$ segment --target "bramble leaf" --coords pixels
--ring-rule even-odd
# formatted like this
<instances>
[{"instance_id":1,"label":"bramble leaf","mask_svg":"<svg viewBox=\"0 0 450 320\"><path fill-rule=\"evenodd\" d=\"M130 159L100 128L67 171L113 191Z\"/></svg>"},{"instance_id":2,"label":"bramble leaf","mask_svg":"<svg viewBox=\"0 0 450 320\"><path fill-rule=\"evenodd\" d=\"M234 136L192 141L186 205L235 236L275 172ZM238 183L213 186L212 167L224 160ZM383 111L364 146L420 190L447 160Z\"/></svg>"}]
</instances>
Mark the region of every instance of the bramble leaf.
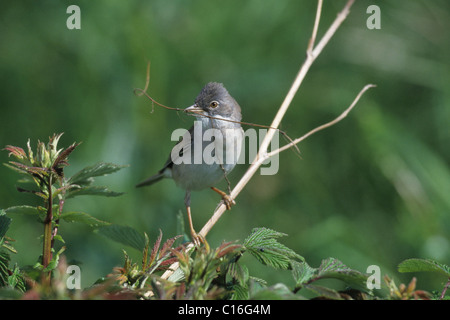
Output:
<instances>
[{"instance_id":1,"label":"bramble leaf","mask_svg":"<svg viewBox=\"0 0 450 320\"><path fill-rule=\"evenodd\" d=\"M102 235L115 241L131 247L141 251L145 248L146 242L144 236L139 232L133 228L128 226L124 226L113 224L109 224L111 225L104 226L98 229L97 232Z\"/></svg>"},{"instance_id":2,"label":"bramble leaf","mask_svg":"<svg viewBox=\"0 0 450 320\"><path fill-rule=\"evenodd\" d=\"M398 266L398 272L436 272L442 274L450 279L450 268L449 266L430 259L424 259L415 258L411 259L408 259L402 262Z\"/></svg>"},{"instance_id":3,"label":"bramble leaf","mask_svg":"<svg viewBox=\"0 0 450 320\"><path fill-rule=\"evenodd\" d=\"M354 287L361 289L366 289L367 275L355 270L349 268L340 261L334 258L323 259L319 268L311 268L306 262L298 263L299 262L293 264L293 276L296 282L296 287L300 288L320 279L331 278L340 280Z\"/></svg>"},{"instance_id":4,"label":"bramble leaf","mask_svg":"<svg viewBox=\"0 0 450 320\"><path fill-rule=\"evenodd\" d=\"M109 190L109 188L105 186L88 186L84 187L79 187L81 188L74 187L67 191L66 195L66 199L72 198L76 196L85 195L105 196L108 197L116 197L121 195L125 193L121 192L117 192Z\"/></svg>"},{"instance_id":5,"label":"bramble leaf","mask_svg":"<svg viewBox=\"0 0 450 320\"><path fill-rule=\"evenodd\" d=\"M86 167L73 175L68 181L68 184L76 184L82 186L86 186L90 185L93 181L92 177L102 176L113 173L123 168L128 167L127 165L118 165L110 163L100 162L93 165Z\"/></svg>"},{"instance_id":6,"label":"bramble leaf","mask_svg":"<svg viewBox=\"0 0 450 320\"><path fill-rule=\"evenodd\" d=\"M306 262L294 262L293 264L292 273L295 280L297 286L301 286L303 284L308 283L315 277L317 270L317 269L310 267Z\"/></svg>"},{"instance_id":7,"label":"bramble leaf","mask_svg":"<svg viewBox=\"0 0 450 320\"><path fill-rule=\"evenodd\" d=\"M345 265L340 261L334 258L328 258L323 260L317 272L317 278L332 278L341 280L348 284L361 288L366 288L366 282L368 276L356 270L350 268Z\"/></svg>"},{"instance_id":8,"label":"bramble leaf","mask_svg":"<svg viewBox=\"0 0 450 320\"><path fill-rule=\"evenodd\" d=\"M104 221L100 220L86 213L82 212L65 212L60 215L60 218L68 222L78 222L86 224L92 227L108 226L111 223Z\"/></svg>"},{"instance_id":9,"label":"bramble leaf","mask_svg":"<svg viewBox=\"0 0 450 320\"><path fill-rule=\"evenodd\" d=\"M244 242L244 248L248 251L263 264L271 266L277 269L291 269L292 265L291 261L299 260L304 261L303 257L302 257L289 248L277 241L276 238L286 236L286 234L265 228L254 228L251 234Z\"/></svg>"}]
</instances>

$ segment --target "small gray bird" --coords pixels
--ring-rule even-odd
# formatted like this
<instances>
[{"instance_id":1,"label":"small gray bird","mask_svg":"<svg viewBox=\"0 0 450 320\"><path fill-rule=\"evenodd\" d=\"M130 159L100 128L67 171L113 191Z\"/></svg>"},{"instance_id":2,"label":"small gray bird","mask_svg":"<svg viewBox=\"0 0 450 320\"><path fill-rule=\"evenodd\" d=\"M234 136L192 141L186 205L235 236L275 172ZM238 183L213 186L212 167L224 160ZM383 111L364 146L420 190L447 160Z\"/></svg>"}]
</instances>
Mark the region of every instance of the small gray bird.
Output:
<instances>
[{"instance_id":1,"label":"small gray bird","mask_svg":"<svg viewBox=\"0 0 450 320\"><path fill-rule=\"evenodd\" d=\"M165 178L172 178L178 186L186 190L185 201L192 239L196 245L205 241L195 231L193 226L190 207L190 196L191 192L209 187L216 192L220 194L228 210L229 210L234 202L226 193L213 186L220 181L235 167L239 157L244 134L240 123L241 119L241 108L221 83L210 82L206 84L197 97L194 104L183 111L195 114L198 121L183 136L173 149L169 158L163 167L157 174L138 184L137 187L150 185Z\"/></svg>"}]
</instances>

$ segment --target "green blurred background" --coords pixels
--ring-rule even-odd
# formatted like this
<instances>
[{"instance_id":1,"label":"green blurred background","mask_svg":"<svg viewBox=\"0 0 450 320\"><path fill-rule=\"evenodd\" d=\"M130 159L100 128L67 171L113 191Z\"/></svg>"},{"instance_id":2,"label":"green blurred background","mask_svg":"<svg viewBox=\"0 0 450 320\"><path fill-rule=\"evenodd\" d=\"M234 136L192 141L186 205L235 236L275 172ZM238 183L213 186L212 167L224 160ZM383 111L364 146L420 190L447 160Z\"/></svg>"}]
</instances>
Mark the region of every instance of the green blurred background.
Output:
<instances>
[{"instance_id":1,"label":"green blurred background","mask_svg":"<svg viewBox=\"0 0 450 320\"><path fill-rule=\"evenodd\" d=\"M249 0L51 1L3 1L0 8L0 145L26 146L27 139L46 141L52 133L65 132L59 146L83 142L70 157L69 176L85 166L101 161L131 165L118 173L97 181L127 194L117 198L81 197L67 202L67 210L84 211L100 219L133 227L155 239L160 228L166 238L177 235L177 214L184 211L184 192L168 180L144 189L134 189L135 184L160 169L171 149L170 135L174 129L191 126L193 119L158 107L151 114L152 106L148 99L133 95L133 88L144 87L147 61L151 61L150 95L163 104L183 108L191 105L203 85L210 81L222 82L242 107L244 121L269 125L303 61L315 14L316 1L271 1ZM366 93L350 116L335 126L310 137L300 145L302 159L290 151L281 152L279 173L272 176L255 175L237 199L237 205L221 219L208 236L209 243L216 247L223 241L244 240L254 227L264 226L287 234L281 241L306 258L310 265L317 267L323 258L334 257L363 272L370 265L380 265L382 273L408 283L412 275L396 273L397 264L408 257L431 258L450 264L450 129L450 36L450 2L443 0L404 1L356 1L348 18L312 67L280 127L294 138L335 117L345 109L364 85L374 83L378 87ZM123 263L122 246L92 232L91 228L78 224L62 223L60 231L67 244L66 257L82 266L82 286L88 286ZM41 251L42 226L30 217L14 216L8 236L16 239L17 254L11 258L21 266L35 263ZM1 166L0 207L40 203L33 196L16 192L17 173ZM214 192L206 190L192 194L192 207L195 227L199 229L209 218L219 199ZM289 271L277 272L261 265L251 257L243 257L252 275L266 279L270 285L278 282L293 283ZM323 33L346 1L325 1L319 35ZM381 7L381 30L368 30L366 7L375 3ZM81 30L68 30L66 9L72 3L81 7ZM425 290L440 289L444 279L419 274L418 287ZM237 182L249 165L240 165L229 176L233 185ZM125 248L138 262L140 254L130 248ZM0 152L1 163L8 162L7 151Z\"/></svg>"}]
</instances>

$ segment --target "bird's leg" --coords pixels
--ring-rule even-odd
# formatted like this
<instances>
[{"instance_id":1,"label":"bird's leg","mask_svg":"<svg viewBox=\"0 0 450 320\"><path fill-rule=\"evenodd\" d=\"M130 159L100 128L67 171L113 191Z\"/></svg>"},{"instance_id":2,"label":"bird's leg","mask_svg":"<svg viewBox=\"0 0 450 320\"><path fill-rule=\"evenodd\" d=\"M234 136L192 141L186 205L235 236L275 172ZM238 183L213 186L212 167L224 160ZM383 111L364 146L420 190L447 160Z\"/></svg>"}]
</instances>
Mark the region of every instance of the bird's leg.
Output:
<instances>
[{"instance_id":1,"label":"bird's leg","mask_svg":"<svg viewBox=\"0 0 450 320\"><path fill-rule=\"evenodd\" d=\"M198 246L202 243L206 244L206 241L204 237L196 233L194 229L192 219L190 205L190 191L186 191L185 199L185 203L188 216L189 225L192 239L194 244Z\"/></svg>"},{"instance_id":2,"label":"bird's leg","mask_svg":"<svg viewBox=\"0 0 450 320\"><path fill-rule=\"evenodd\" d=\"M227 210L230 210L232 206L232 205L236 204L234 200L226 193L214 187L211 187L211 189L221 195L225 205L226 205Z\"/></svg>"}]
</instances>

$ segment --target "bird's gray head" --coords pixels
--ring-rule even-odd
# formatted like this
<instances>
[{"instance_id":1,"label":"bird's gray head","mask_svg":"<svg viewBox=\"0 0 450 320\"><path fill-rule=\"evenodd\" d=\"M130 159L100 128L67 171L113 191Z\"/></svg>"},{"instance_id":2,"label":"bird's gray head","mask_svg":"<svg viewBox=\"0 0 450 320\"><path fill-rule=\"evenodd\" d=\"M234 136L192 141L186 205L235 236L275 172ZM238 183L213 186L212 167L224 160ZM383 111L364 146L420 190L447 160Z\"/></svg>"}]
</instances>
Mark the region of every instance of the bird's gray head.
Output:
<instances>
[{"instance_id":1,"label":"bird's gray head","mask_svg":"<svg viewBox=\"0 0 450 320\"><path fill-rule=\"evenodd\" d=\"M223 85L222 83L211 82L205 85L195 100L195 104L196 108L202 109L207 115L211 116L215 116L228 118L237 121L241 121L241 109L239 105L232 96L231 96Z\"/></svg>"}]
</instances>

